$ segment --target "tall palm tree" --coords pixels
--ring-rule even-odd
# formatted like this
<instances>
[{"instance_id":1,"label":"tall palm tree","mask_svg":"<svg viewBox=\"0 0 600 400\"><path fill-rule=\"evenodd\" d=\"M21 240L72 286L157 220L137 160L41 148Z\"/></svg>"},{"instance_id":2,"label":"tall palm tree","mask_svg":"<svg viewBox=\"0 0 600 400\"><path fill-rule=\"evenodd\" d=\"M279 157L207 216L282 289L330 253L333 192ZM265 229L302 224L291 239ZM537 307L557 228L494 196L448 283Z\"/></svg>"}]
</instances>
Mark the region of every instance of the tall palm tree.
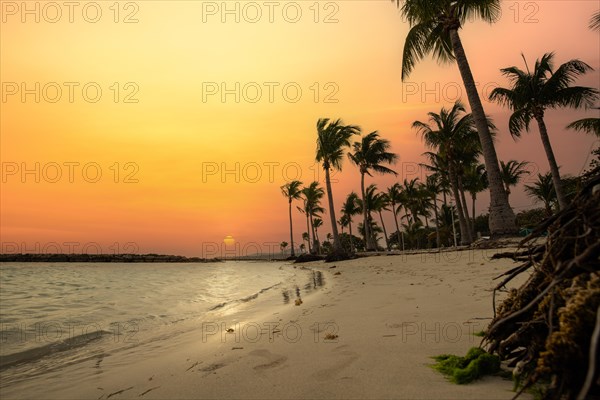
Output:
<instances>
[{"instance_id":1,"label":"tall palm tree","mask_svg":"<svg viewBox=\"0 0 600 400\"><path fill-rule=\"evenodd\" d=\"M352 217L362 212L362 209L359 200L358 196L355 192L351 192L347 197L343 204L341 212L347 219L349 228L350 240L350 244L351 252L354 252L354 247L352 229Z\"/></svg>"},{"instance_id":2,"label":"tall palm tree","mask_svg":"<svg viewBox=\"0 0 600 400\"><path fill-rule=\"evenodd\" d=\"M348 226L349 222L347 215L346 215L342 213L342 214L338 220L339 221L337 221L340 226L342 236L344 233L344 228Z\"/></svg>"},{"instance_id":3,"label":"tall palm tree","mask_svg":"<svg viewBox=\"0 0 600 400\"><path fill-rule=\"evenodd\" d=\"M466 211L461 197L459 177L462 173L460 169L464 159L473 157L471 155L476 154L479 144L473 124L472 114L466 114L464 107L461 102L457 101L450 110L442 108L439 114L429 111L429 123L415 121L412 126L420 133L427 147L435 149L447 167L451 185L458 213L461 236L461 244L468 244L472 242L469 225L466 218ZM467 152L470 156L466 157Z\"/></svg>"},{"instance_id":4,"label":"tall palm tree","mask_svg":"<svg viewBox=\"0 0 600 400\"><path fill-rule=\"evenodd\" d=\"M361 193L364 204L365 200L365 190L364 181L365 175L371 176L371 170L380 174L392 174L397 175L397 173L382 164L395 164L398 155L389 151L391 146L389 140L381 138L378 132L374 131L362 137L361 141L353 144L353 152L347 154L349 158L359 169L361 177ZM369 233L370 226L367 222L367 217L369 210L363 207L363 225L366 230L366 250L377 250L376 243L373 242L372 237Z\"/></svg>"},{"instance_id":5,"label":"tall palm tree","mask_svg":"<svg viewBox=\"0 0 600 400\"><path fill-rule=\"evenodd\" d=\"M294 243L293 236L292 211L292 204L293 200L296 200L301 198L302 191L301 187L303 182L297 180L293 180L280 187L281 190L284 197L288 199L289 218L290 230L291 256L291 257L295 257Z\"/></svg>"},{"instance_id":6,"label":"tall palm tree","mask_svg":"<svg viewBox=\"0 0 600 400\"><path fill-rule=\"evenodd\" d=\"M592 87L572 86L576 78L593 69L584 62L577 60L571 60L561 65L554 71L553 66L554 53L545 53L540 60L536 60L534 68L531 72L524 57L526 72L514 66L501 69L502 73L510 79L511 88L496 87L490 94L490 99L509 107L513 112L509 120L509 130L514 138L518 138L523 130L528 131L531 120L535 119L549 164L558 200L559 208L564 208L567 204L555 156L549 139L548 132L544 119L545 110L563 107L578 108L591 107L598 98L600 92Z\"/></svg>"},{"instance_id":7,"label":"tall palm tree","mask_svg":"<svg viewBox=\"0 0 600 400\"><path fill-rule=\"evenodd\" d=\"M318 229L319 228L323 225L323 220L320 218L314 218L312 222L313 226L315 230L315 237L317 242L319 242Z\"/></svg>"},{"instance_id":8,"label":"tall palm tree","mask_svg":"<svg viewBox=\"0 0 600 400\"><path fill-rule=\"evenodd\" d=\"M304 199L303 208L297 208L306 215L307 223L307 231L309 234L309 253L319 253L319 243L316 237L314 227L312 223L313 219L326 211L320 205L322 197L324 196L324 189L320 187L319 182L313 181L310 185L302 189L302 194ZM312 233L313 245L311 249L310 234Z\"/></svg>"},{"instance_id":9,"label":"tall palm tree","mask_svg":"<svg viewBox=\"0 0 600 400\"><path fill-rule=\"evenodd\" d=\"M397 214L402 204L403 198L402 186L398 183L396 183L387 189L387 194L390 204L392 207L392 211L394 218L395 225L397 230L397 238L399 237L402 243L398 243L404 251L404 233L400 229L398 222ZM398 210L396 207L398 204Z\"/></svg>"},{"instance_id":10,"label":"tall palm tree","mask_svg":"<svg viewBox=\"0 0 600 400\"><path fill-rule=\"evenodd\" d=\"M402 188L403 198L403 204L406 211L406 219L409 224L413 224L419 221L418 214L419 201L420 191L419 185L418 178L414 178L409 181L406 179L404 179Z\"/></svg>"},{"instance_id":11,"label":"tall palm tree","mask_svg":"<svg viewBox=\"0 0 600 400\"><path fill-rule=\"evenodd\" d=\"M505 164L504 161L500 161L501 173L502 178L508 197L511 193L510 186L516 186L520 182L523 175L528 175L531 173L526 169L530 162L524 161L519 162L515 160L510 160Z\"/></svg>"},{"instance_id":12,"label":"tall palm tree","mask_svg":"<svg viewBox=\"0 0 600 400\"><path fill-rule=\"evenodd\" d=\"M481 145L490 184L490 230L493 236L513 235L517 233L516 220L514 213L510 206L502 184L494 142L469 64L458 32L467 20L476 17L491 24L497 21L501 15L501 0L481 0L477 1L467 0L392 0L400 9L403 16L407 18L411 28L406 38L403 52L402 71L402 79L407 78L417 62L431 52L441 62L456 61L462 78Z\"/></svg>"},{"instance_id":13,"label":"tall palm tree","mask_svg":"<svg viewBox=\"0 0 600 400\"><path fill-rule=\"evenodd\" d=\"M525 185L525 191L529 196L536 200L542 201L544 203L546 214L548 217L552 215L552 206L557 200L556 192L553 183L553 178L551 172L549 172L543 175L538 173L537 180L531 185Z\"/></svg>"},{"instance_id":14,"label":"tall palm tree","mask_svg":"<svg viewBox=\"0 0 600 400\"><path fill-rule=\"evenodd\" d=\"M327 118L320 118L317 123L317 138L316 161L322 162L325 173L326 188L328 197L329 207L333 238L333 248L334 258L339 257L343 257L344 253L339 237L336 221L334 206L333 192L332 191L330 173L332 169L341 171L342 167L342 162L345 148L350 146L350 140L353 135L360 133L360 128L352 125L343 125L341 120L331 121Z\"/></svg>"}]
</instances>

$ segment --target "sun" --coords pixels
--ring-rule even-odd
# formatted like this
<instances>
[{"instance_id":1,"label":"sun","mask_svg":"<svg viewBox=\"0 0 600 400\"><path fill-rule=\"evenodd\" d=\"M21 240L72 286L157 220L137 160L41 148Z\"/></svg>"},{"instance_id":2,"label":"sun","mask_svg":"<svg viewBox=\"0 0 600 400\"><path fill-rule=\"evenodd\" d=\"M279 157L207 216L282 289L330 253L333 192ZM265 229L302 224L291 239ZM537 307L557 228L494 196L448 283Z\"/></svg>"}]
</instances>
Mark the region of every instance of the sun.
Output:
<instances>
[{"instance_id":1,"label":"sun","mask_svg":"<svg viewBox=\"0 0 600 400\"><path fill-rule=\"evenodd\" d=\"M223 240L226 246L233 245L235 243L235 239L231 235L227 235Z\"/></svg>"}]
</instances>

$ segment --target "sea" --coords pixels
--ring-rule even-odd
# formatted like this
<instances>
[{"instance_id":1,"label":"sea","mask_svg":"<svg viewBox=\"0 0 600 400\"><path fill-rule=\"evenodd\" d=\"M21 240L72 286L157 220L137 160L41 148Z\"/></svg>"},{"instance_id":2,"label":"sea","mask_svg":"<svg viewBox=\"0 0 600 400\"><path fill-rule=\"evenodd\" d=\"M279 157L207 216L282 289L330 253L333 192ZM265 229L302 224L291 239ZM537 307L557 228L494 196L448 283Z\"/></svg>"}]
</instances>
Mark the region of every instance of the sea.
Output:
<instances>
[{"instance_id":1,"label":"sea","mask_svg":"<svg viewBox=\"0 0 600 400\"><path fill-rule=\"evenodd\" d=\"M212 321L234 321L241 312L268 305L292 303L298 298L320 289L323 285L323 275L318 271L294 266L287 262L245 261L227 261L214 263L0 263L0 389L5 389L25 380L38 380L43 383L45 374L59 375L62 369L93 360L101 360L112 355L126 363L128 359L138 359L159 349L175 345L179 336L201 328Z\"/></svg>"}]
</instances>

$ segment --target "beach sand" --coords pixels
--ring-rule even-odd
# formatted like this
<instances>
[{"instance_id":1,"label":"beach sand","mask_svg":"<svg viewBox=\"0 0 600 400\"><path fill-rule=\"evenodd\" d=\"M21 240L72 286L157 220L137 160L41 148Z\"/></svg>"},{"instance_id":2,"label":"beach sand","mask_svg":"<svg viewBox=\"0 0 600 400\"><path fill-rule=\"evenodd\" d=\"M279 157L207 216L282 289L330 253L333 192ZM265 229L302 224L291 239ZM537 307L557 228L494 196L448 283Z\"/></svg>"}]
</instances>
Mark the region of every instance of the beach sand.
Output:
<instances>
[{"instance_id":1,"label":"beach sand","mask_svg":"<svg viewBox=\"0 0 600 400\"><path fill-rule=\"evenodd\" d=\"M78 368L98 368L98 374L82 380L63 378L65 384L48 389L38 382L11 388L2 396L27 398L152 399L321 399L330 398L383 399L511 399L514 395L512 381L496 377L488 377L467 385L455 385L431 368L432 356L447 353L462 355L471 347L479 345L481 338L472 334L486 328L493 314L491 289L496 282L491 279L515 265L511 260L489 260L490 255L500 250L470 250L431 254L376 256L329 264L321 262L293 265L288 268L309 268L323 272L324 286L314 294L304 297L300 306L293 302L255 309L245 315L243 320L231 321L226 316L206 324L150 358L138 359L133 355L118 360L108 359L94 367L95 361ZM521 277L514 285L521 284L526 277Z\"/></svg>"}]
</instances>

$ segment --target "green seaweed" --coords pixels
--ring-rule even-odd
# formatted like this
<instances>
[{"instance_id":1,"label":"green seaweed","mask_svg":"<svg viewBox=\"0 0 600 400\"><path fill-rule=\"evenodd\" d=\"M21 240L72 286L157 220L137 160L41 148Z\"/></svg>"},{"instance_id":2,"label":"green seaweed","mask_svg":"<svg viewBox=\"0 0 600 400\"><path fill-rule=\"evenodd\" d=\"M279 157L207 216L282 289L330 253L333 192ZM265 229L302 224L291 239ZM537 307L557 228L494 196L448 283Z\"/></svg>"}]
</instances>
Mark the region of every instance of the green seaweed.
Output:
<instances>
[{"instance_id":1,"label":"green seaweed","mask_svg":"<svg viewBox=\"0 0 600 400\"><path fill-rule=\"evenodd\" d=\"M482 330L483 331L478 331L473 333L474 336L480 337L484 337L486 334L486 332Z\"/></svg>"},{"instance_id":2,"label":"green seaweed","mask_svg":"<svg viewBox=\"0 0 600 400\"><path fill-rule=\"evenodd\" d=\"M432 367L436 370L449 377L450 381L457 384L465 384L477 379L485 375L494 374L500 371L500 360L498 356L487 353L483 349L476 347L472 347L467 353L465 357L445 354L433 357L436 362Z\"/></svg>"}]
</instances>

